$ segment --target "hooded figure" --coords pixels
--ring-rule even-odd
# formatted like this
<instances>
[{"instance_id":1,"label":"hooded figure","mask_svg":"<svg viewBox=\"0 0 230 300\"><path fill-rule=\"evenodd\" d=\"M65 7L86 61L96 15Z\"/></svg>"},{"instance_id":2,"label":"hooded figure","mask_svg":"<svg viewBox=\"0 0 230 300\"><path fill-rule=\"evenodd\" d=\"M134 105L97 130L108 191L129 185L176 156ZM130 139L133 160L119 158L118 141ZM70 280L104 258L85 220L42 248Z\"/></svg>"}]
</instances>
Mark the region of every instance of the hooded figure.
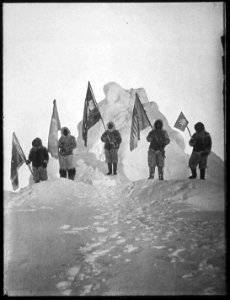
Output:
<instances>
[{"instance_id":1,"label":"hooded figure","mask_svg":"<svg viewBox=\"0 0 230 300\"><path fill-rule=\"evenodd\" d=\"M151 143L150 144L148 151L148 158L149 174L149 178L147 179L153 179L154 177L155 169L156 165L158 167L158 171L159 179L163 181L163 172L165 156L165 152L164 150L165 146L169 144L170 140L168 135L166 131L161 128L163 128L163 124L162 120L159 119L155 121L154 125L154 129L150 132L149 133L147 137L147 141Z\"/></svg>"},{"instance_id":2,"label":"hooded figure","mask_svg":"<svg viewBox=\"0 0 230 300\"><path fill-rule=\"evenodd\" d=\"M72 180L74 180L74 179L76 172L74 161L73 148L74 150L77 146L75 137L70 134L70 130L66 127L61 128L61 136L58 143L59 153L59 164L60 168L59 171L60 177L62 177L66 178L68 172L68 178Z\"/></svg>"},{"instance_id":3,"label":"hooded figure","mask_svg":"<svg viewBox=\"0 0 230 300\"><path fill-rule=\"evenodd\" d=\"M30 151L28 159L25 164L29 165L32 161L33 179L36 184L37 183L48 179L47 172L47 165L49 160L49 156L48 151L42 144L42 140L41 139L37 137L32 142L32 146L33 146Z\"/></svg>"},{"instance_id":4,"label":"hooded figure","mask_svg":"<svg viewBox=\"0 0 230 300\"><path fill-rule=\"evenodd\" d=\"M211 135L207 132L205 130L204 124L201 122L199 122L195 124L194 128L196 132L194 133L189 141L189 145L193 147L193 150L189 160L189 166L191 170L192 174L189 178L194 180L197 176L197 174L196 169L199 164L200 172L200 179L205 179L205 170L207 167L207 162L208 156L210 153L212 145Z\"/></svg>"},{"instance_id":5,"label":"hooded figure","mask_svg":"<svg viewBox=\"0 0 230 300\"><path fill-rule=\"evenodd\" d=\"M116 175L117 173L118 154L118 150L122 141L121 135L120 135L119 131L115 129L115 124L112 122L108 122L107 126L107 130L103 133L101 137L101 141L105 143L104 145L106 161L108 166L108 171L107 175L111 175L113 170L113 174Z\"/></svg>"}]
</instances>

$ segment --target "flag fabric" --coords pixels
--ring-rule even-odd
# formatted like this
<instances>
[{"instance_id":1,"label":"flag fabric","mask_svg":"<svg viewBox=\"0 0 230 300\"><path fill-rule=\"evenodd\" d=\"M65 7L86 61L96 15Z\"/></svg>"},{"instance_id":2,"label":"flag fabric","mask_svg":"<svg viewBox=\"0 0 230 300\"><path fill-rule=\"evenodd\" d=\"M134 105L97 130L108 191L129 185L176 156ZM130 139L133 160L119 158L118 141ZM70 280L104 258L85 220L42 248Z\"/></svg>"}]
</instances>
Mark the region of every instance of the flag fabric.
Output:
<instances>
[{"instance_id":1,"label":"flag fabric","mask_svg":"<svg viewBox=\"0 0 230 300\"><path fill-rule=\"evenodd\" d=\"M131 151L137 147L138 140L140 140L140 131L151 125L151 124L144 109L142 104L137 93L136 94L135 102L133 110L131 127L130 142L130 149Z\"/></svg>"},{"instance_id":2,"label":"flag fabric","mask_svg":"<svg viewBox=\"0 0 230 300\"><path fill-rule=\"evenodd\" d=\"M11 168L11 177L10 177L14 191L15 190L17 189L19 185L18 174L18 170L26 160L25 156L20 145L16 136L14 132L13 134L12 145L12 149Z\"/></svg>"},{"instance_id":3,"label":"flag fabric","mask_svg":"<svg viewBox=\"0 0 230 300\"><path fill-rule=\"evenodd\" d=\"M176 128L182 131L184 131L187 126L189 122L188 121L185 117L183 113L181 112L174 126Z\"/></svg>"},{"instance_id":4,"label":"flag fabric","mask_svg":"<svg viewBox=\"0 0 230 300\"><path fill-rule=\"evenodd\" d=\"M82 131L82 139L84 140L84 144L87 148L87 142L88 130L94 125L101 119L101 115L99 110L93 92L90 82L88 82L88 86L85 100L83 116Z\"/></svg>"},{"instance_id":5,"label":"flag fabric","mask_svg":"<svg viewBox=\"0 0 230 300\"><path fill-rule=\"evenodd\" d=\"M48 151L51 155L53 157L57 159L58 157L58 130L61 130L61 126L58 113L56 102L56 100L54 100L53 103L53 111L51 119L50 127L49 131L48 144Z\"/></svg>"}]
</instances>

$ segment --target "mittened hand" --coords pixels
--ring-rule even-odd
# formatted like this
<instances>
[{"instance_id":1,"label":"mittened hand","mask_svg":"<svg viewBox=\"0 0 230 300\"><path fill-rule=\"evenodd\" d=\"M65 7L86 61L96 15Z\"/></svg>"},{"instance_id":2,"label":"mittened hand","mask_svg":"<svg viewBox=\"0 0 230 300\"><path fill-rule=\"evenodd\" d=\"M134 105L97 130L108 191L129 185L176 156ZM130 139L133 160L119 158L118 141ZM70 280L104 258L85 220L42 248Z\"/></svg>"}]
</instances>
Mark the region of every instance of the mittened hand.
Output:
<instances>
[{"instance_id":1,"label":"mittened hand","mask_svg":"<svg viewBox=\"0 0 230 300\"><path fill-rule=\"evenodd\" d=\"M45 168L47 167L47 162L44 161L42 165L44 169Z\"/></svg>"}]
</instances>

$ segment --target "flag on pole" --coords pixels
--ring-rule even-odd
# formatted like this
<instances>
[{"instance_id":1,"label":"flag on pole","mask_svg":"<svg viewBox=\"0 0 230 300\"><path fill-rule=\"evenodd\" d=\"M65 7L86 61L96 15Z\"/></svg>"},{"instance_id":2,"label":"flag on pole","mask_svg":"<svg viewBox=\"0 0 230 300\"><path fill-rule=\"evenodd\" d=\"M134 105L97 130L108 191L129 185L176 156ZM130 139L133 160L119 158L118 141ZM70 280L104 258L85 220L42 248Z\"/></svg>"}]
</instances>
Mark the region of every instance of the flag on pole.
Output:
<instances>
[{"instance_id":1,"label":"flag on pole","mask_svg":"<svg viewBox=\"0 0 230 300\"><path fill-rule=\"evenodd\" d=\"M174 126L176 128L182 131L184 131L187 126L189 122L188 121L185 117L183 113L181 112Z\"/></svg>"},{"instance_id":2,"label":"flag on pole","mask_svg":"<svg viewBox=\"0 0 230 300\"><path fill-rule=\"evenodd\" d=\"M18 170L26 160L26 159L15 133L13 133L12 145L12 149L11 168L11 177L10 177L14 191L15 190L17 189L19 185L18 174Z\"/></svg>"},{"instance_id":3,"label":"flag on pole","mask_svg":"<svg viewBox=\"0 0 230 300\"><path fill-rule=\"evenodd\" d=\"M53 157L57 159L58 157L58 130L61 130L61 126L58 113L56 102L56 100L54 100L53 103L53 111L51 119L50 127L49 131L48 144L48 151L51 155Z\"/></svg>"},{"instance_id":4,"label":"flag on pole","mask_svg":"<svg viewBox=\"0 0 230 300\"><path fill-rule=\"evenodd\" d=\"M131 127L130 142L130 150L132 151L133 149L137 147L138 140L140 140L140 131L151 125L151 124L144 109L142 104L137 93L136 94L135 102L133 110Z\"/></svg>"},{"instance_id":5,"label":"flag on pole","mask_svg":"<svg viewBox=\"0 0 230 300\"><path fill-rule=\"evenodd\" d=\"M84 140L84 144L87 148L87 138L88 130L94 125L101 119L102 119L101 116L99 109L94 96L92 88L90 82L88 82L88 86L85 100L83 116L82 131L82 139Z\"/></svg>"}]
</instances>

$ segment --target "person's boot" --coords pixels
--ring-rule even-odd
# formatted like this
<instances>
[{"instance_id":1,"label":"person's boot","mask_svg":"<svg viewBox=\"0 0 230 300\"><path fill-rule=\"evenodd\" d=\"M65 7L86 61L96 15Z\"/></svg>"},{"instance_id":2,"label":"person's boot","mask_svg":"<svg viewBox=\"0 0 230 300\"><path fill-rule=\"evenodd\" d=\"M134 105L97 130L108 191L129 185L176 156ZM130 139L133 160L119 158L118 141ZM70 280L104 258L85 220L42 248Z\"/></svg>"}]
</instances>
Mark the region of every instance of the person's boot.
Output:
<instances>
[{"instance_id":1,"label":"person's boot","mask_svg":"<svg viewBox=\"0 0 230 300\"><path fill-rule=\"evenodd\" d=\"M203 168L204 169L200 169L200 179L206 180L205 179L205 169Z\"/></svg>"},{"instance_id":2,"label":"person's boot","mask_svg":"<svg viewBox=\"0 0 230 300\"><path fill-rule=\"evenodd\" d=\"M117 163L113 163L113 174L116 175L117 175Z\"/></svg>"},{"instance_id":3,"label":"person's boot","mask_svg":"<svg viewBox=\"0 0 230 300\"><path fill-rule=\"evenodd\" d=\"M164 180L163 175L163 168L162 167L158 167L158 170L159 180Z\"/></svg>"},{"instance_id":4,"label":"person's boot","mask_svg":"<svg viewBox=\"0 0 230 300\"><path fill-rule=\"evenodd\" d=\"M111 175L112 173L112 163L108 163L108 171L107 175Z\"/></svg>"},{"instance_id":5,"label":"person's boot","mask_svg":"<svg viewBox=\"0 0 230 300\"><path fill-rule=\"evenodd\" d=\"M70 168L72 169L68 169L68 179L73 180L74 180L76 172L76 169L74 168Z\"/></svg>"},{"instance_id":6,"label":"person's boot","mask_svg":"<svg viewBox=\"0 0 230 300\"><path fill-rule=\"evenodd\" d=\"M187 178L191 179L195 179L197 176L197 174L196 169L191 169L192 175Z\"/></svg>"},{"instance_id":7,"label":"person's boot","mask_svg":"<svg viewBox=\"0 0 230 300\"><path fill-rule=\"evenodd\" d=\"M148 179L154 179L154 174L155 172L154 168L149 168L149 175Z\"/></svg>"},{"instance_id":8,"label":"person's boot","mask_svg":"<svg viewBox=\"0 0 230 300\"><path fill-rule=\"evenodd\" d=\"M67 171L63 169L59 169L60 178L61 177L66 178L67 174Z\"/></svg>"}]
</instances>

